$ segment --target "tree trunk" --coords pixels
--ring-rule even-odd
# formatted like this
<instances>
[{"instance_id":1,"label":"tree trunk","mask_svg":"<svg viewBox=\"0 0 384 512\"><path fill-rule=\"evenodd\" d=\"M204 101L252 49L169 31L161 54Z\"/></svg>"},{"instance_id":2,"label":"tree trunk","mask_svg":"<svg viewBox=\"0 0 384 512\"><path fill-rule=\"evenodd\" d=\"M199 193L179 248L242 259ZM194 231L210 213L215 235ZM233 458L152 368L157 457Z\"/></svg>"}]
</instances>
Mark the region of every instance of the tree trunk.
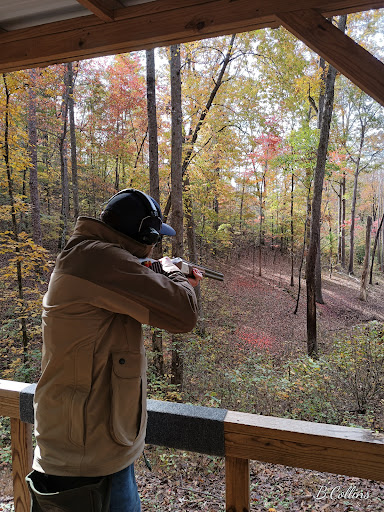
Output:
<instances>
[{"instance_id":1,"label":"tree trunk","mask_svg":"<svg viewBox=\"0 0 384 512\"><path fill-rule=\"evenodd\" d=\"M117 154L115 157L115 177L114 184L115 192L118 192L120 187L119 167L119 157Z\"/></svg>"},{"instance_id":2,"label":"tree trunk","mask_svg":"<svg viewBox=\"0 0 384 512\"><path fill-rule=\"evenodd\" d=\"M21 211L20 214L19 221L19 225L20 231L27 231L28 229L28 221L25 217L25 215L23 211ZM26 189L26 182L27 168L23 168L22 187L22 197L26 197L27 194ZM25 202L25 200L22 201Z\"/></svg>"},{"instance_id":3,"label":"tree trunk","mask_svg":"<svg viewBox=\"0 0 384 512\"><path fill-rule=\"evenodd\" d=\"M149 172L150 194L160 205L159 167L158 160L158 138L157 115L156 90L156 79L155 56L154 49L146 50L146 74L147 96L147 108L148 130ZM153 253L154 258L157 259L161 258L163 254L162 242L160 241L155 247Z\"/></svg>"},{"instance_id":4,"label":"tree trunk","mask_svg":"<svg viewBox=\"0 0 384 512\"><path fill-rule=\"evenodd\" d=\"M326 160L328 151L329 134L333 110L334 91L334 87L336 76L336 70L333 66L329 65L326 82L324 105L323 114L320 131L320 136L317 154L317 160L314 175L314 189L312 203L310 238L306 266L307 292L307 350L310 357L316 358L318 354L317 329L316 308L316 283L315 274L317 253L320 237L321 205ZM339 17L339 29L345 32L346 20L346 15Z\"/></svg>"},{"instance_id":5,"label":"tree trunk","mask_svg":"<svg viewBox=\"0 0 384 512\"><path fill-rule=\"evenodd\" d=\"M242 228L243 210L244 201L245 189L245 176L243 176L242 185L241 195L240 202L239 221L239 229L240 233L242 232Z\"/></svg>"},{"instance_id":6,"label":"tree trunk","mask_svg":"<svg viewBox=\"0 0 384 512\"><path fill-rule=\"evenodd\" d=\"M373 277L373 273L374 261L376 251L382 228L384 219L384 213L383 215L375 237L374 245L372 253L370 272L369 284L372 284Z\"/></svg>"},{"instance_id":7,"label":"tree trunk","mask_svg":"<svg viewBox=\"0 0 384 512\"><path fill-rule=\"evenodd\" d=\"M149 149L149 167L150 189L150 194L160 205L159 175L158 154L158 140L157 117L156 92L156 74L154 49L146 50L146 74L147 96L148 137Z\"/></svg>"},{"instance_id":8,"label":"tree trunk","mask_svg":"<svg viewBox=\"0 0 384 512\"><path fill-rule=\"evenodd\" d=\"M172 240L173 255L183 257L183 202L182 193L183 189L182 174L182 119L181 96L181 68L180 45L171 45L171 103L172 107L171 120L172 139L171 146L171 186L172 208L172 227L176 230L176 235Z\"/></svg>"},{"instance_id":9,"label":"tree trunk","mask_svg":"<svg viewBox=\"0 0 384 512\"><path fill-rule=\"evenodd\" d=\"M71 158L72 187L73 205L73 216L76 221L79 215L79 206L78 183L77 149L75 126L74 107L74 88L76 77L73 71L73 66L71 62L67 64L69 94L68 99L68 105L70 129Z\"/></svg>"},{"instance_id":10,"label":"tree trunk","mask_svg":"<svg viewBox=\"0 0 384 512\"><path fill-rule=\"evenodd\" d=\"M333 111L334 86L336 75L336 70L333 66L329 65L326 82L325 100L324 104L323 117L320 130L320 137L317 155L317 161L314 176L314 187L312 205L310 237L310 241L307 258L306 267L307 303L307 349L309 357L317 357L318 352L317 333L316 304L316 262L320 236L321 207L324 176L326 160L328 148L330 125Z\"/></svg>"},{"instance_id":11,"label":"tree trunk","mask_svg":"<svg viewBox=\"0 0 384 512\"><path fill-rule=\"evenodd\" d=\"M367 301L367 291L368 273L370 254L371 229L372 227L372 217L368 215L367 220L366 232L365 255L361 280L360 293L360 300Z\"/></svg>"},{"instance_id":12,"label":"tree trunk","mask_svg":"<svg viewBox=\"0 0 384 512\"><path fill-rule=\"evenodd\" d=\"M337 193L338 203L338 237L337 256L337 261L340 265L341 261L341 243L342 215L342 180L340 180L339 185L339 192Z\"/></svg>"},{"instance_id":13,"label":"tree trunk","mask_svg":"<svg viewBox=\"0 0 384 512\"><path fill-rule=\"evenodd\" d=\"M318 106L318 115L317 119L318 123L317 128L320 129L323 116L325 100L326 77L326 64L324 58L320 57L319 60L319 66L321 70L320 86L320 90Z\"/></svg>"},{"instance_id":14,"label":"tree trunk","mask_svg":"<svg viewBox=\"0 0 384 512\"><path fill-rule=\"evenodd\" d=\"M6 74L3 74L3 79L5 90L6 101L5 108L4 135L4 140L3 155L6 169L8 185L8 191L11 209L11 215L13 234L16 245L15 251L17 256L20 252L19 243L19 236L16 213L14 196L12 170L10 160L9 134L10 122L10 117L9 113L10 107L10 94L6 77ZM23 312L25 311L22 271L20 258L17 258L16 263L17 277L18 293L18 297L21 303ZM26 319L24 314L22 313L21 318L21 326L23 349L23 353L24 363L27 359L27 353L29 340L27 332Z\"/></svg>"},{"instance_id":15,"label":"tree trunk","mask_svg":"<svg viewBox=\"0 0 384 512\"><path fill-rule=\"evenodd\" d=\"M59 241L59 250L63 249L65 245L68 228L69 212L69 186L67 162L67 146L66 142L68 110L69 92L69 76L68 69L65 67L64 82L64 91L62 101L61 109L62 129L59 138L59 146L61 170L61 186L62 200L61 213L62 229Z\"/></svg>"},{"instance_id":16,"label":"tree trunk","mask_svg":"<svg viewBox=\"0 0 384 512\"><path fill-rule=\"evenodd\" d=\"M195 222L193 212L193 205L189 190L190 184L188 174L184 178L184 188L185 208L185 212L187 232L188 254L188 258L190 262L198 263L198 256L196 240ZM195 288L195 292L197 300L198 310L198 317L197 328L198 332L201 336L205 336L205 324L200 284Z\"/></svg>"},{"instance_id":17,"label":"tree trunk","mask_svg":"<svg viewBox=\"0 0 384 512\"><path fill-rule=\"evenodd\" d=\"M307 211L304 226L303 244L301 258L298 275L298 290L295 309L293 314L297 314L299 303L301 292L301 277L305 254L305 250L307 246L307 239L308 219L309 215L308 206L308 200L307 203Z\"/></svg>"},{"instance_id":18,"label":"tree trunk","mask_svg":"<svg viewBox=\"0 0 384 512\"><path fill-rule=\"evenodd\" d=\"M260 217L259 230L259 265L258 276L260 277L262 274L262 245L264 244L263 221L264 212L263 203L263 195L265 188L265 177L267 170L268 165L266 161L265 165L263 177L262 182L260 188L260 198L259 213Z\"/></svg>"},{"instance_id":19,"label":"tree trunk","mask_svg":"<svg viewBox=\"0 0 384 512\"><path fill-rule=\"evenodd\" d=\"M341 206L341 266L344 270L346 266L346 253L345 232L346 210L346 201L345 197L346 189L346 177L345 173L343 174L341 190L342 195Z\"/></svg>"},{"instance_id":20,"label":"tree trunk","mask_svg":"<svg viewBox=\"0 0 384 512\"><path fill-rule=\"evenodd\" d=\"M173 254L183 258L183 214L182 191L182 119L181 96L181 68L180 45L172 45L170 50L171 54L171 61L170 65L171 71L171 129L172 133L171 148L171 187L172 209L172 216L171 223L176 232L176 236L172 239L172 248ZM181 350L181 336L174 335L172 341L172 367L171 371L172 377L171 382L181 387L183 380L183 360Z\"/></svg>"},{"instance_id":21,"label":"tree trunk","mask_svg":"<svg viewBox=\"0 0 384 512\"><path fill-rule=\"evenodd\" d=\"M40 216L40 206L38 186L37 159L37 127L36 104L36 94L35 92L36 70L32 68L29 72L30 81L28 89L28 123L29 145L29 150L31 162L30 168L29 179L31 207L32 235L34 242L40 245L42 244L42 234Z\"/></svg>"},{"instance_id":22,"label":"tree trunk","mask_svg":"<svg viewBox=\"0 0 384 512\"><path fill-rule=\"evenodd\" d=\"M317 248L316 261L315 277L316 281L316 302L320 304L324 304L324 300L322 294L322 286L321 265L321 257L320 236L317 242L318 244Z\"/></svg>"},{"instance_id":23,"label":"tree trunk","mask_svg":"<svg viewBox=\"0 0 384 512\"><path fill-rule=\"evenodd\" d=\"M188 166L193 155L194 145L197 139L199 132L212 105L215 97L219 89L223 82L223 78L226 70L230 62L233 50L234 41L237 34L233 34L231 38L229 46L221 67L218 77L214 82L214 86L212 90L209 98L199 118L190 140L188 142L188 147L182 165L182 175L186 173ZM167 200L166 206L164 210L164 217L167 218L171 208L171 198L172 190L171 193Z\"/></svg>"},{"instance_id":24,"label":"tree trunk","mask_svg":"<svg viewBox=\"0 0 384 512\"><path fill-rule=\"evenodd\" d=\"M290 233L291 239L290 243L291 247L291 271L290 286L293 287L294 285L294 220L293 216L294 210L294 174L292 171L291 182L291 196L290 201L291 199L290 208Z\"/></svg>"},{"instance_id":25,"label":"tree trunk","mask_svg":"<svg viewBox=\"0 0 384 512\"><path fill-rule=\"evenodd\" d=\"M345 213L346 209L345 207L346 203L345 198L345 173L343 173L343 177L340 181L339 194L339 228L338 245L337 250L338 260L342 268L345 268Z\"/></svg>"},{"instance_id":26,"label":"tree trunk","mask_svg":"<svg viewBox=\"0 0 384 512\"><path fill-rule=\"evenodd\" d=\"M156 91L156 75L154 49L146 50L146 74L147 96L148 139L149 149L149 170L150 194L160 205L159 173L158 158L158 141L157 118ZM154 328L152 335L152 350L154 354L154 365L156 373L161 376L164 376L164 366L163 343L162 330ZM161 240L155 247L153 251L153 256L156 260L163 256Z\"/></svg>"},{"instance_id":27,"label":"tree trunk","mask_svg":"<svg viewBox=\"0 0 384 512\"><path fill-rule=\"evenodd\" d=\"M311 219L310 240L307 257L306 268L307 304L307 349L309 357L317 357L318 352L317 333L316 304L316 262L320 236L321 205L323 185L329 137L329 132L333 109L334 86L336 75L336 69L330 64L327 75L325 101L323 115L320 132L320 137L317 155L317 161L314 176L314 187L311 212Z\"/></svg>"},{"instance_id":28,"label":"tree trunk","mask_svg":"<svg viewBox=\"0 0 384 512\"><path fill-rule=\"evenodd\" d=\"M360 143L358 157L356 163L354 177L354 183L352 203L351 210L351 216L350 239L350 247L349 262L348 273L352 275L354 274L354 241L355 227L356 203L357 199L358 179L360 171L360 164L361 156L365 138L365 124L362 124L361 128L360 139Z\"/></svg>"}]
</instances>

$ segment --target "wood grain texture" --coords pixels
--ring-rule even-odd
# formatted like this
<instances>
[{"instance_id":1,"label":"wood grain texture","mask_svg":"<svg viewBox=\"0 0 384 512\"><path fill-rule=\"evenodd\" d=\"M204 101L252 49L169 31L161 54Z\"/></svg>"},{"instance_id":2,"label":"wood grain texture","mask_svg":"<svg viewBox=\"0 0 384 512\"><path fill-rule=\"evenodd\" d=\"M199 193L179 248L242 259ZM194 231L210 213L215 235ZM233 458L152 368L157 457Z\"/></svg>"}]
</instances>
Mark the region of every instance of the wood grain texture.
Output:
<instances>
[{"instance_id":1,"label":"wood grain texture","mask_svg":"<svg viewBox=\"0 0 384 512\"><path fill-rule=\"evenodd\" d=\"M226 456L225 460L226 482L226 512L248 512L250 509L250 475L249 460Z\"/></svg>"},{"instance_id":2,"label":"wood grain texture","mask_svg":"<svg viewBox=\"0 0 384 512\"><path fill-rule=\"evenodd\" d=\"M20 413L19 408L20 402L19 398L21 390L27 387L29 384L0 379L0 416L5 416L13 418L20 418Z\"/></svg>"},{"instance_id":3,"label":"wood grain texture","mask_svg":"<svg viewBox=\"0 0 384 512\"><path fill-rule=\"evenodd\" d=\"M78 18L0 34L0 71L5 72L29 67L44 66L57 62L64 62L98 56L168 45L215 36L276 26L281 22L275 16L281 12L301 10L310 8L316 9L329 15L333 12L353 12L374 7L384 7L384 1L350 0L293 0L289 2L282 0L212 0L158 0L114 10L108 9L112 0L80 0L89 4L105 6L107 18L115 20L105 23L95 15Z\"/></svg>"},{"instance_id":4,"label":"wood grain texture","mask_svg":"<svg viewBox=\"0 0 384 512\"><path fill-rule=\"evenodd\" d=\"M32 468L32 425L24 423L17 419L11 417L12 462L13 486L15 512L28 512L30 509L30 497L25 478Z\"/></svg>"},{"instance_id":5,"label":"wood grain texture","mask_svg":"<svg viewBox=\"0 0 384 512\"><path fill-rule=\"evenodd\" d=\"M228 412L225 422L225 446L226 456L230 456L322 471L377 480L384 480L384 435L376 435L367 430L277 418L268 417L232 412Z\"/></svg>"},{"instance_id":6,"label":"wood grain texture","mask_svg":"<svg viewBox=\"0 0 384 512\"><path fill-rule=\"evenodd\" d=\"M182 7L169 11L153 12L128 18L116 17L115 22L101 24L92 19L92 25L75 23L77 28L67 29L53 34L34 30L28 34L24 33L26 39L12 40L10 34L0 35L0 68L2 72L29 67L42 66L47 64L142 49L157 46L168 45L173 43L204 38L233 31L243 31L277 24L272 16L262 18L247 1L241 0L242 6L231 4L229 9L228 0L193 6Z\"/></svg>"},{"instance_id":7,"label":"wood grain texture","mask_svg":"<svg viewBox=\"0 0 384 512\"><path fill-rule=\"evenodd\" d=\"M382 105L384 105L384 64L345 34L324 17L314 10L303 10L298 12L279 13L278 18L284 27L301 40L364 91Z\"/></svg>"},{"instance_id":8,"label":"wood grain texture","mask_svg":"<svg viewBox=\"0 0 384 512\"><path fill-rule=\"evenodd\" d=\"M75 0L80 4L94 14L99 18L106 22L113 21L114 17L114 9L122 8L122 4L121 4L115 0Z\"/></svg>"}]
</instances>

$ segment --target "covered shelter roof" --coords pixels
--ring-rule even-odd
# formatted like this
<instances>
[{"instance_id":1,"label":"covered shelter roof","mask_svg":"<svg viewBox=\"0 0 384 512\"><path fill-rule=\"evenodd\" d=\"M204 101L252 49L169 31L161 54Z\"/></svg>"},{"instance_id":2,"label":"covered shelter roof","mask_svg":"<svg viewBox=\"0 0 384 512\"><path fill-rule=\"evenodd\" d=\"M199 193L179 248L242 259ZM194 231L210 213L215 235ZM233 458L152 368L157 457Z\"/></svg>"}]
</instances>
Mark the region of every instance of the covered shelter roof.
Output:
<instances>
[{"instance_id":1,"label":"covered shelter roof","mask_svg":"<svg viewBox=\"0 0 384 512\"><path fill-rule=\"evenodd\" d=\"M0 69L2 73L21 69L46 66L54 63L71 61L168 45L210 37L265 28L283 26L329 62L374 99L384 106L384 64L333 25L327 18L337 15L384 8L384 0L48 0L0 0Z\"/></svg>"}]
</instances>

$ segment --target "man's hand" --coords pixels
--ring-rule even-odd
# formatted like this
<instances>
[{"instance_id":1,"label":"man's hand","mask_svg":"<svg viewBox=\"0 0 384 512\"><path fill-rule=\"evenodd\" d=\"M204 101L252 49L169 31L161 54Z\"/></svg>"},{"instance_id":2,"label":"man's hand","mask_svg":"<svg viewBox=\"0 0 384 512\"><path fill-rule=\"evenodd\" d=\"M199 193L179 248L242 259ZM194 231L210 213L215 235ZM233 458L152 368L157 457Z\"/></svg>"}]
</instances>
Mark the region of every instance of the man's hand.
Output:
<instances>
[{"instance_id":1,"label":"man's hand","mask_svg":"<svg viewBox=\"0 0 384 512\"><path fill-rule=\"evenodd\" d=\"M165 272L170 273L176 271L180 271L180 270L172 261L169 257L164 257L159 260L160 264L161 262L162 267ZM198 286L199 282L203 279L203 273L199 270L195 268L194 267L192 271L193 273L193 278L192 276L188 277L187 278L190 284L194 287Z\"/></svg>"},{"instance_id":2,"label":"man's hand","mask_svg":"<svg viewBox=\"0 0 384 512\"><path fill-rule=\"evenodd\" d=\"M190 284L194 287L198 286L198 285L203 278L203 274L198 270L199 269L193 268L193 277L188 277L188 280Z\"/></svg>"},{"instance_id":3,"label":"man's hand","mask_svg":"<svg viewBox=\"0 0 384 512\"><path fill-rule=\"evenodd\" d=\"M164 257L158 260L161 263L162 267L165 272L169 273L177 271L179 272L180 270L172 261L169 257Z\"/></svg>"}]
</instances>

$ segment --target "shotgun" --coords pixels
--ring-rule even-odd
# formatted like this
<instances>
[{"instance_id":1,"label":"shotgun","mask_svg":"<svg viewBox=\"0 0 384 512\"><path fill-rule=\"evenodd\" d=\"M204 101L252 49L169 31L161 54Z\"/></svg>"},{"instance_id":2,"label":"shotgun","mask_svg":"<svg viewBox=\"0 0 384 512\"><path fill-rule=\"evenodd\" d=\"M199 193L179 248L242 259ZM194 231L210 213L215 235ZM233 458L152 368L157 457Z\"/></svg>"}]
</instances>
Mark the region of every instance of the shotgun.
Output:
<instances>
[{"instance_id":1,"label":"shotgun","mask_svg":"<svg viewBox=\"0 0 384 512\"><path fill-rule=\"evenodd\" d=\"M203 275L205 277L213 279L220 281L224 281L224 275L221 273L193 263L191 263L183 259L178 257L179 258L171 258L172 263L177 266L184 275L193 277L193 268L198 269ZM158 273L163 273L162 265L159 261L149 258L140 259L140 262L147 267Z\"/></svg>"}]
</instances>

